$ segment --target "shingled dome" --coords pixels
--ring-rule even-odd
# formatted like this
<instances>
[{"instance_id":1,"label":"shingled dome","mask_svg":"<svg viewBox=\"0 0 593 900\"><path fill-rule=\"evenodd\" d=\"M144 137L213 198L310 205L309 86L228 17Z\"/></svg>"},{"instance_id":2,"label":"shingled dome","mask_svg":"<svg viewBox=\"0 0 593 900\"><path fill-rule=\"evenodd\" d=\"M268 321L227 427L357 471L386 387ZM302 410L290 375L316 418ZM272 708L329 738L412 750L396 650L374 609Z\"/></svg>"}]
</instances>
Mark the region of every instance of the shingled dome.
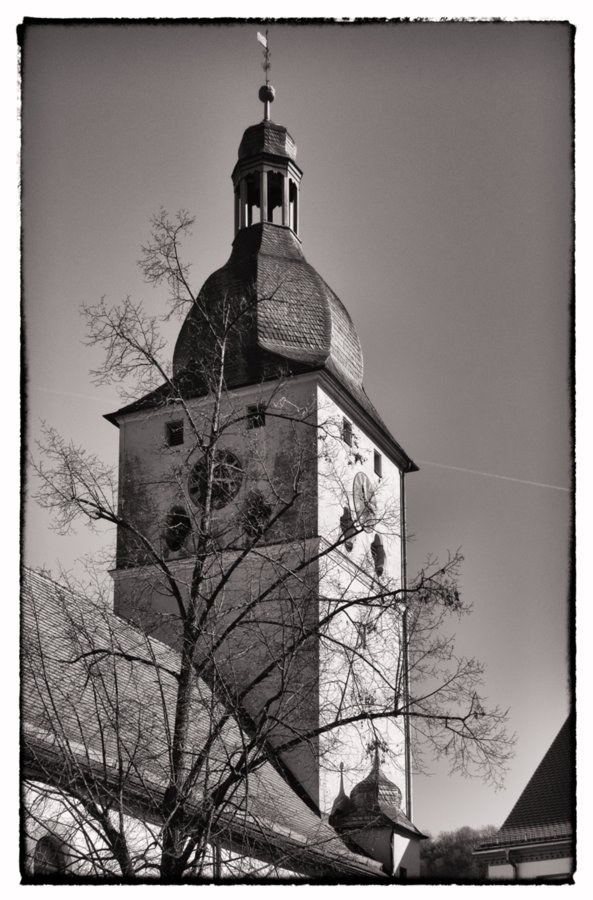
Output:
<instances>
[{"instance_id":1,"label":"shingled dome","mask_svg":"<svg viewBox=\"0 0 593 900\"><path fill-rule=\"evenodd\" d=\"M338 297L305 259L299 241L290 229L268 223L259 223L238 232L229 261L208 278L195 305L184 322L175 347L173 364L175 376L200 366L211 337L207 322L209 310L213 314L222 301L238 308L249 306L252 313L244 317L244 326L228 355L226 377L228 386L238 385L261 376L272 355L288 362L291 371L325 367L348 387L361 388L363 372L363 358L359 339L351 319Z\"/></svg>"},{"instance_id":2,"label":"shingled dome","mask_svg":"<svg viewBox=\"0 0 593 900\"><path fill-rule=\"evenodd\" d=\"M298 235L298 202L301 171L296 164L296 144L285 127L269 121L268 108L275 90L267 83L260 90L260 98L267 108L264 120L246 129L239 146L238 159L232 174L235 196L235 237L231 255L226 264L207 279L181 330L174 352L173 367L175 376L193 378L205 362L205 353L212 342L212 324L223 308L236 311L237 331L230 338L225 360L226 386L231 387L273 377L276 369L293 374L309 369L325 368L355 394L362 391L363 360L361 347L354 325L340 300L304 257Z\"/></svg>"},{"instance_id":3,"label":"shingled dome","mask_svg":"<svg viewBox=\"0 0 593 900\"><path fill-rule=\"evenodd\" d=\"M368 828L377 828L395 825L399 832L419 838L425 837L413 824L402 809L402 792L381 770L378 753L376 750L370 774L353 787L349 799L343 789L342 779L339 793L334 803L329 820L330 824L343 835Z\"/></svg>"},{"instance_id":4,"label":"shingled dome","mask_svg":"<svg viewBox=\"0 0 593 900\"><path fill-rule=\"evenodd\" d=\"M402 794L399 788L382 773L377 753L371 771L367 777L360 782L352 789L350 798L355 808L361 812L375 813L380 811L395 818L401 809Z\"/></svg>"},{"instance_id":5,"label":"shingled dome","mask_svg":"<svg viewBox=\"0 0 593 900\"><path fill-rule=\"evenodd\" d=\"M240 324L231 339L226 358L225 375L227 386L231 387L274 376L274 368L294 373L313 368L326 368L352 391L361 391L363 371L362 351L354 325L339 298L305 259L298 236L298 197L301 171L295 163L296 145L286 128L266 119L246 129L242 138L232 176L235 192L235 238L231 255L227 263L208 278L182 328L174 352L173 368L176 376L191 375L204 366L204 353L212 341L211 323L222 306L236 310ZM273 99L273 88L267 85L262 88L266 100Z\"/></svg>"},{"instance_id":6,"label":"shingled dome","mask_svg":"<svg viewBox=\"0 0 593 900\"><path fill-rule=\"evenodd\" d=\"M285 157L293 161L296 160L296 145L286 127L279 125L268 120L265 120L246 129L239 147L238 158L242 160L263 153Z\"/></svg>"}]
</instances>

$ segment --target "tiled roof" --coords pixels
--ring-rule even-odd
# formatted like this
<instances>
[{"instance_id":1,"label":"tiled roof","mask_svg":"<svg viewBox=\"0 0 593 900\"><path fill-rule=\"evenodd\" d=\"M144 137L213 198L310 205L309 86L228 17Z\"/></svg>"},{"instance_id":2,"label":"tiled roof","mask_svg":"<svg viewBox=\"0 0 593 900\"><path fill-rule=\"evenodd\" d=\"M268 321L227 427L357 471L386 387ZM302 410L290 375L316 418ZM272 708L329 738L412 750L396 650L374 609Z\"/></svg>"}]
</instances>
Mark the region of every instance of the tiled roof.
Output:
<instances>
[{"instance_id":1,"label":"tiled roof","mask_svg":"<svg viewBox=\"0 0 593 900\"><path fill-rule=\"evenodd\" d=\"M506 845L515 845L519 843L532 842L542 843L564 839L571 839L573 835L573 827L571 822L560 822L544 825L529 825L513 828L503 828L492 838L480 845L480 849L494 848Z\"/></svg>"},{"instance_id":2,"label":"tiled roof","mask_svg":"<svg viewBox=\"0 0 593 900\"><path fill-rule=\"evenodd\" d=\"M495 838L481 845L480 850L494 849L501 846L520 843L543 842L571 838L573 834L574 800L574 747L570 717L565 722L526 786Z\"/></svg>"},{"instance_id":3,"label":"tiled roof","mask_svg":"<svg viewBox=\"0 0 593 900\"><path fill-rule=\"evenodd\" d=\"M573 809L574 753L570 720L567 719L539 765L535 771L503 825L501 831L547 826L549 827L571 822Z\"/></svg>"},{"instance_id":4,"label":"tiled roof","mask_svg":"<svg viewBox=\"0 0 593 900\"><path fill-rule=\"evenodd\" d=\"M148 819L159 816L168 765L167 729L173 720L178 655L171 649L115 616L111 609L74 594L44 576L25 569L22 585L22 718L25 765L32 776L43 779L47 759L57 758L59 777L68 778L68 758L87 769L108 767L125 750L126 785ZM223 815L224 832L256 835L256 844L276 848L287 868L294 867L314 877L348 873L364 877L381 877L380 865L350 851L326 822L318 817L291 789L268 761L240 783ZM216 784L216 779L228 771L229 754L242 746L243 737L235 719L230 719L209 754L208 773L200 778L194 791L196 807L204 790ZM191 754L198 754L208 735L208 714L216 705L208 686L198 680L193 691L190 742ZM90 656L80 657L93 651L92 673L89 678ZM102 656L94 652L101 648L114 651Z\"/></svg>"}]
</instances>

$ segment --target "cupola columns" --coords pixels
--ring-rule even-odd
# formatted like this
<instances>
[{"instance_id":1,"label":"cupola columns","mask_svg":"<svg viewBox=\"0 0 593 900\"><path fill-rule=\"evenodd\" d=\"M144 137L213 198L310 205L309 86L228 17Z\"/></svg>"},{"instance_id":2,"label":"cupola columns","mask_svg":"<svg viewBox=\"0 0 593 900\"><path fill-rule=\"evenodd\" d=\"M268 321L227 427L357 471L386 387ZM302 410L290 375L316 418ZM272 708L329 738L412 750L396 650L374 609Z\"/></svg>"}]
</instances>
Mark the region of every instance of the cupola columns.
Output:
<instances>
[{"instance_id":1,"label":"cupola columns","mask_svg":"<svg viewBox=\"0 0 593 900\"><path fill-rule=\"evenodd\" d=\"M285 127L272 122L269 117L269 104L274 101L275 92L272 85L266 84L259 89L259 98L264 104L264 119L257 125L252 126L246 130L239 151L239 158L232 175L235 195L235 208L234 215L235 235L242 229L258 223L278 225L290 229L298 236L299 220L299 191L302 172L296 164L296 145Z\"/></svg>"}]
</instances>

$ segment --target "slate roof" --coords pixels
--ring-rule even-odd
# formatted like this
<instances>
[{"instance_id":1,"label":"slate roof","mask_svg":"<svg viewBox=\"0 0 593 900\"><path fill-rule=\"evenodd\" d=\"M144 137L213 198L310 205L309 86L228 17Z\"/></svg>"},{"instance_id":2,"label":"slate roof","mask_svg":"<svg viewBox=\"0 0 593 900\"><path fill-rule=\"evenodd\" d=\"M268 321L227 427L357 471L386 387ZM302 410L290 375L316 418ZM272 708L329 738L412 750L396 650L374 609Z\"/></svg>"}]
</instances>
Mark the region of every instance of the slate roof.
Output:
<instances>
[{"instance_id":1,"label":"slate roof","mask_svg":"<svg viewBox=\"0 0 593 900\"><path fill-rule=\"evenodd\" d=\"M541 826L572 821L574 752L570 721L567 719L525 788L500 830L507 830L529 826Z\"/></svg>"},{"instance_id":2,"label":"slate roof","mask_svg":"<svg viewBox=\"0 0 593 900\"><path fill-rule=\"evenodd\" d=\"M131 808L139 808L146 819L158 822L168 762L167 730L173 719L178 655L171 649L115 616L111 609L74 594L42 575L25 569L22 584L22 662L21 701L24 762L27 775L42 781L51 771L58 778L76 777L83 769L88 782L93 771L98 770L97 784L122 772L113 760L125 756L125 782ZM381 865L350 851L326 822L318 816L291 790L274 766L267 761L239 785L223 815L224 834L239 835L284 864L311 877L344 876L364 878L381 877ZM236 721L231 717L209 754L207 773L201 777L195 788L195 806L199 810L201 794L228 770L229 754L242 746L243 736ZM198 754L208 734L208 710L220 710L206 684L197 681L192 699L191 753ZM94 653L102 648L116 651L118 655Z\"/></svg>"},{"instance_id":3,"label":"slate roof","mask_svg":"<svg viewBox=\"0 0 593 900\"><path fill-rule=\"evenodd\" d=\"M265 120L247 128L244 133L239 147L238 156L239 160L256 156L262 153L283 157L295 161L297 149L293 138L288 132L287 128L269 120Z\"/></svg>"},{"instance_id":4,"label":"slate roof","mask_svg":"<svg viewBox=\"0 0 593 900\"><path fill-rule=\"evenodd\" d=\"M298 239L291 229L270 223L260 223L240 230L235 238L231 255L226 264L207 279L194 306L183 324L174 352L173 371L177 374L202 363L205 342L212 339L202 310L213 311L222 297L238 306L247 299L253 306L253 312L241 338L241 346L234 349L246 357L243 364L245 369L258 362L258 352L268 351L285 359L313 367L329 365L346 385L362 385L363 363L361 346L351 319L338 297L305 259ZM233 386L234 371L227 378L227 385Z\"/></svg>"},{"instance_id":5,"label":"slate roof","mask_svg":"<svg viewBox=\"0 0 593 900\"><path fill-rule=\"evenodd\" d=\"M573 727L569 717L565 722L493 841L480 845L480 851L505 844L549 840L570 837L573 833L574 803L574 754Z\"/></svg>"}]
</instances>

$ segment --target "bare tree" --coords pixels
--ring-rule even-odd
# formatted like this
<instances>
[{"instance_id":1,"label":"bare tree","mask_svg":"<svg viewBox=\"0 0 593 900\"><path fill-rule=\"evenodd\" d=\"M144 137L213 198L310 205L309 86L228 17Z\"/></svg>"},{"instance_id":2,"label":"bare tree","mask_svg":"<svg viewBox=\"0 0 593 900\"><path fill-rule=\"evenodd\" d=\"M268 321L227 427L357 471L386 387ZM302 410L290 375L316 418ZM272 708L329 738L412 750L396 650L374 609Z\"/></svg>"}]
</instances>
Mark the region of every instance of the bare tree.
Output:
<instances>
[{"instance_id":1,"label":"bare tree","mask_svg":"<svg viewBox=\"0 0 593 900\"><path fill-rule=\"evenodd\" d=\"M217 872L219 847L225 847L227 868L235 859L273 859L275 867L298 869L293 856L263 847L265 839L247 813L254 779L262 796L262 773L272 764L319 803L320 770L345 757L360 771L370 741L392 753L391 740L409 720L424 750L449 758L452 771L478 775L498 784L513 749L502 710L488 708L481 692L483 669L476 660L455 657L453 639L443 632L444 620L470 611L455 586L461 555L430 562L408 586L385 563L385 547L400 540L400 509L384 484L361 483L361 504L354 509L349 499L353 468L364 463L368 449L349 434L344 442L342 417L294 391L287 361L269 353L255 374L235 371L239 361L250 366L252 322L284 287L280 280L268 284L264 296L249 288L194 292L180 250L194 220L184 211L172 219L161 210L139 263L148 283L168 288L169 306L160 321L129 298L116 307L104 300L85 308L90 345L104 350L104 364L93 373L97 384L120 384L140 436L116 472L48 427L34 467L39 483L37 500L54 514L56 528L65 533L80 521L117 527L116 613L140 627L118 626L104 599L77 617L65 601L59 617L69 624L59 651L49 650L35 609L24 652L32 730L26 741L32 796L31 821L53 815L61 822L73 867L102 876L157 877L169 882ZM164 320L182 314L199 353L170 368L161 329ZM166 426L164 447L144 458L143 428L153 419ZM275 452L271 455L259 428L265 419L275 425ZM322 526L317 511L320 490L331 514ZM249 404L234 387L250 375ZM238 440L248 461L237 458ZM317 835L320 847L332 836Z\"/></svg>"}]
</instances>

